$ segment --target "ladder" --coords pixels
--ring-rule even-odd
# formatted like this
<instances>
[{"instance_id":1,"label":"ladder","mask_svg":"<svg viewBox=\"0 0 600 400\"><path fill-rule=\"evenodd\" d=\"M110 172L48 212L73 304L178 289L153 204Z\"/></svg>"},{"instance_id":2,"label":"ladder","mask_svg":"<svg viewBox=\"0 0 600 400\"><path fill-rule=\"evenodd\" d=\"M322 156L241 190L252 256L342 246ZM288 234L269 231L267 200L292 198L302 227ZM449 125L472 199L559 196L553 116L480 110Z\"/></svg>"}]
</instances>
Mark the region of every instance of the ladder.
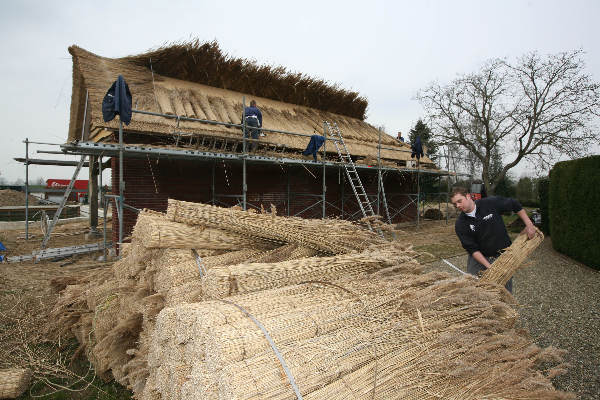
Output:
<instances>
[{"instance_id":1,"label":"ladder","mask_svg":"<svg viewBox=\"0 0 600 400\"><path fill-rule=\"evenodd\" d=\"M41 245L41 250L45 249L53 229L57 222L59 218L61 213L65 206L68 198L73 188L76 179L86 159L87 155L82 155L71 180L65 191L63 198L60 203L58 209L57 209L51 222L48 224L44 238Z\"/></svg>"},{"instance_id":2,"label":"ladder","mask_svg":"<svg viewBox=\"0 0 600 400\"><path fill-rule=\"evenodd\" d=\"M349 181L355 195L363 217L375 216L372 205L365 190L350 154L346 146L340 130L336 123L331 124L327 121L325 121L325 125L333 138L337 152L346 172ZM370 230L373 230L370 224L366 223ZM383 233L378 229L378 233L383 236Z\"/></svg>"}]
</instances>

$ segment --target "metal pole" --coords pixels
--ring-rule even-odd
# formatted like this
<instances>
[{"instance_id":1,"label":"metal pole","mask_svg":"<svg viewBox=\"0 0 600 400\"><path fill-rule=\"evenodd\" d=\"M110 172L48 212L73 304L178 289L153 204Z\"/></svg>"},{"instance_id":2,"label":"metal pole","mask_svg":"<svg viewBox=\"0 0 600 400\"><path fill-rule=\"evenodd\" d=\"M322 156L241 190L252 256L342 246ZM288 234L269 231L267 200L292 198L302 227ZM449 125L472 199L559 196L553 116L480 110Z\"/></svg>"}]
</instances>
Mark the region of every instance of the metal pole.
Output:
<instances>
[{"instance_id":1,"label":"metal pole","mask_svg":"<svg viewBox=\"0 0 600 400\"><path fill-rule=\"evenodd\" d=\"M211 184L211 204L214 205L215 205L215 176L216 164L216 160L214 160L212 165Z\"/></svg>"},{"instance_id":2,"label":"metal pole","mask_svg":"<svg viewBox=\"0 0 600 400\"><path fill-rule=\"evenodd\" d=\"M118 206L119 216L119 255L121 252L121 246L123 238L123 226L124 220L123 213L124 191L123 168L123 124L120 120L119 127L119 202Z\"/></svg>"},{"instance_id":3,"label":"metal pole","mask_svg":"<svg viewBox=\"0 0 600 400\"><path fill-rule=\"evenodd\" d=\"M440 214L441 212L441 195L440 197L441 189L441 176L438 176L438 195L437 193L438 201L438 210Z\"/></svg>"},{"instance_id":4,"label":"metal pole","mask_svg":"<svg viewBox=\"0 0 600 400\"><path fill-rule=\"evenodd\" d=\"M447 192L446 195L446 224L448 224L449 212L449 206L448 202L449 198L449 194Z\"/></svg>"},{"instance_id":5,"label":"metal pole","mask_svg":"<svg viewBox=\"0 0 600 400\"><path fill-rule=\"evenodd\" d=\"M103 261L107 261L107 210L104 196L102 175L103 171L102 166L102 156L98 156L99 181L99 186L100 202L103 209L103 257L104 257Z\"/></svg>"},{"instance_id":6,"label":"metal pole","mask_svg":"<svg viewBox=\"0 0 600 400\"><path fill-rule=\"evenodd\" d=\"M344 216L344 204L345 186L346 174L342 174L341 196L341 217L343 220Z\"/></svg>"},{"instance_id":7,"label":"metal pole","mask_svg":"<svg viewBox=\"0 0 600 400\"><path fill-rule=\"evenodd\" d=\"M327 133L327 129L325 123L324 126L324 134L325 140L323 144L323 157L322 155L323 170L322 175L323 173L322 180L322 219L325 219L326 215L326 151Z\"/></svg>"},{"instance_id":8,"label":"metal pole","mask_svg":"<svg viewBox=\"0 0 600 400\"><path fill-rule=\"evenodd\" d=\"M381 183L382 185L381 178L381 161L380 157L381 147L381 135L382 131L380 127L379 129L378 151L378 182L377 203L377 215L380 215L380 201Z\"/></svg>"},{"instance_id":9,"label":"metal pole","mask_svg":"<svg viewBox=\"0 0 600 400\"><path fill-rule=\"evenodd\" d=\"M84 137L86 124L87 115L88 97L89 94L87 88L86 91L86 98L85 102L83 119L82 124L81 141L84 141Z\"/></svg>"},{"instance_id":10,"label":"metal pole","mask_svg":"<svg viewBox=\"0 0 600 400\"><path fill-rule=\"evenodd\" d=\"M287 170L287 183L286 187L287 191L287 203L286 201L287 209L287 215L289 218L290 214L290 168L288 165Z\"/></svg>"},{"instance_id":11,"label":"metal pole","mask_svg":"<svg viewBox=\"0 0 600 400\"><path fill-rule=\"evenodd\" d=\"M26 168L25 191L26 196L25 197L25 220L26 224L25 229L25 237L27 241L29 239L28 230L28 226L29 219L28 221L29 213L29 203L28 196L29 192L28 167L29 163L28 150L29 142L27 137L25 141L26 147L26 162L25 164Z\"/></svg>"},{"instance_id":12,"label":"metal pole","mask_svg":"<svg viewBox=\"0 0 600 400\"><path fill-rule=\"evenodd\" d=\"M247 149L246 133L245 102L245 96L243 96L242 100L243 110L242 117L243 123L242 121L243 139L243 182L242 186L243 194L243 205L242 203L243 210L247 210L247 192L246 171L247 167L246 163Z\"/></svg>"},{"instance_id":13,"label":"metal pole","mask_svg":"<svg viewBox=\"0 0 600 400\"><path fill-rule=\"evenodd\" d=\"M419 208L420 204L420 164L418 158L417 160L417 202L416 206L417 216L417 228L419 227L420 219L420 212Z\"/></svg>"}]
</instances>

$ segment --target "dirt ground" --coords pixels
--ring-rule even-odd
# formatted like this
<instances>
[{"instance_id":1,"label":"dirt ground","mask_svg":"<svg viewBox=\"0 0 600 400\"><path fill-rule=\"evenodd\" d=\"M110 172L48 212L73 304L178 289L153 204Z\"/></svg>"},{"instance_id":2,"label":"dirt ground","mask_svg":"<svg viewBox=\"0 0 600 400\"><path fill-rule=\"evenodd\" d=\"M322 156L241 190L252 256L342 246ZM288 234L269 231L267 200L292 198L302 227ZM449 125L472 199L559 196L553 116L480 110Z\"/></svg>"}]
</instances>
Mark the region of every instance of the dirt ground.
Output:
<instances>
[{"instance_id":1,"label":"dirt ground","mask_svg":"<svg viewBox=\"0 0 600 400\"><path fill-rule=\"evenodd\" d=\"M17 365L27 366L33 369L37 378L31 394L24 395L21 399L29 399L43 393L54 393L43 398L58 399L130 399L132 394L115 383L106 383L95 378L84 356L72 358L77 349L76 341L69 338L53 338L44 331L48 313L55 301L57 295L51 284L53 278L86 275L99 268L105 268L110 264L97 262L98 253L54 262L46 261L36 264L0 264L0 368ZM597 334L600 330L600 273L555 252L548 237L531 259L529 267L516 273L514 285L515 296L521 307L521 325L530 331L533 341L543 346L551 345L568 351L566 357L572 366L566 374L554 379L557 388L577 393L582 400L600 399L600 339ZM463 270L466 264L465 253L454 233L451 219L447 225L445 221L423 221L418 228L413 224L403 225L397 239L411 243L421 255L418 260L428 268L459 274L443 263L440 258L444 258ZM86 222L58 226L49 247L56 247L95 242L84 238ZM12 255L25 254L40 247L41 233L27 243L22 238L23 230L5 231L0 236ZM60 385L69 386L72 391L59 391Z\"/></svg>"}]
</instances>

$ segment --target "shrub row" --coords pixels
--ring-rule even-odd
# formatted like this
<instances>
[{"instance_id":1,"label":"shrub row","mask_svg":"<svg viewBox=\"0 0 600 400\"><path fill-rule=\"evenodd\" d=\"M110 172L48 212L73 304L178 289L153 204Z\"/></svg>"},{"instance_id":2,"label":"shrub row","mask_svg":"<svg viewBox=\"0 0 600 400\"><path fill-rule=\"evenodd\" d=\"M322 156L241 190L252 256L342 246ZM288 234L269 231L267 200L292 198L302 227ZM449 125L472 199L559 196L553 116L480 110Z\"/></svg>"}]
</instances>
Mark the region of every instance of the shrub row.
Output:
<instances>
[{"instance_id":1,"label":"shrub row","mask_svg":"<svg viewBox=\"0 0 600 400\"><path fill-rule=\"evenodd\" d=\"M550 172L549 202L550 230L553 246L556 250L593 268L600 269L600 246L598 242L600 235L600 156L593 156L585 158L557 163Z\"/></svg>"}]
</instances>

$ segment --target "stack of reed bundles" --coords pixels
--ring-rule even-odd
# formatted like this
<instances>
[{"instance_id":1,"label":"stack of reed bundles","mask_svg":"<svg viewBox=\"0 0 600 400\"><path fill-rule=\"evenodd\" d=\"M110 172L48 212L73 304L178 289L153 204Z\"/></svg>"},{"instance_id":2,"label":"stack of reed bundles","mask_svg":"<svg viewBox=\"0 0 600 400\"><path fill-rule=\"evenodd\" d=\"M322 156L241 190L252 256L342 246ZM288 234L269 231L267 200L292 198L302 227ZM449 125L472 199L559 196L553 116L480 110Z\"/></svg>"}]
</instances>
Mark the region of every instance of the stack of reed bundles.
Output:
<instances>
[{"instance_id":1,"label":"stack of reed bundles","mask_svg":"<svg viewBox=\"0 0 600 400\"><path fill-rule=\"evenodd\" d=\"M432 398L432 392L458 398L509 398L541 393L548 399L568 398L555 391L547 379L532 368L541 353L522 332L514 330L514 300L502 287L469 277L452 278L442 273L423 274L411 246L388 243L359 225L343 221L304 220L194 204L170 201L167 214L142 211L135 227L131 243L122 259L109 268L64 289L57 304L56 315L76 336L101 377L115 379L132 390L139 399L228 398L296 398L261 330L232 303L238 304L263 323L283 355L304 396L311 399L374 398ZM506 389L497 383L510 378L511 385ZM195 249L202 259L201 269L191 249Z\"/></svg>"},{"instance_id":2,"label":"stack of reed bundles","mask_svg":"<svg viewBox=\"0 0 600 400\"><path fill-rule=\"evenodd\" d=\"M0 399L14 399L22 395L26 391L29 386L32 375L30 369L14 368L4 369L0 370Z\"/></svg>"},{"instance_id":3,"label":"stack of reed bundles","mask_svg":"<svg viewBox=\"0 0 600 400\"><path fill-rule=\"evenodd\" d=\"M123 257L112 266L74 284L66 286L58 300L54 313L62 331L68 330L76 336L80 343L80 351L84 351L94 365L99 376L105 379L113 378L137 392L141 392L148 376L147 355L157 315L166 306L170 307L195 301L202 301L206 298L203 288L203 277L192 249L201 257L203 268L209 272L215 268L231 267L234 271L237 264L260 260L273 263L314 256L320 252L310 247L264 240L252 230L242 235L227 229L230 221L222 225L188 225L167 219L165 214L144 210L140 213L132 235L132 240L123 253Z\"/></svg>"},{"instance_id":4,"label":"stack of reed bundles","mask_svg":"<svg viewBox=\"0 0 600 400\"><path fill-rule=\"evenodd\" d=\"M554 390L548 378L533 369L544 353L533 345L525 333L515 329L516 315L510 296L499 287L492 288L471 278L452 278L445 274L434 273L424 277L406 272L400 279L385 281L368 276L350 281L338 280L334 285L314 282L230 297L224 301L208 301L165 309L159 315L149 354L150 374L142 398L205 399L246 399L253 398L292 399L296 397L280 363L259 327L233 304L240 305L266 328L284 359L303 397L313 399L352 399L527 398L566 399L572 396Z\"/></svg>"},{"instance_id":5,"label":"stack of reed bundles","mask_svg":"<svg viewBox=\"0 0 600 400\"><path fill-rule=\"evenodd\" d=\"M530 255L544 240L544 235L539 229L535 228L535 234L533 238L529 240L527 234L521 233L515 240L492 264L492 266L483 272L481 278L483 281L492 282L501 285L505 285L519 268L523 265L524 262Z\"/></svg>"}]
</instances>

